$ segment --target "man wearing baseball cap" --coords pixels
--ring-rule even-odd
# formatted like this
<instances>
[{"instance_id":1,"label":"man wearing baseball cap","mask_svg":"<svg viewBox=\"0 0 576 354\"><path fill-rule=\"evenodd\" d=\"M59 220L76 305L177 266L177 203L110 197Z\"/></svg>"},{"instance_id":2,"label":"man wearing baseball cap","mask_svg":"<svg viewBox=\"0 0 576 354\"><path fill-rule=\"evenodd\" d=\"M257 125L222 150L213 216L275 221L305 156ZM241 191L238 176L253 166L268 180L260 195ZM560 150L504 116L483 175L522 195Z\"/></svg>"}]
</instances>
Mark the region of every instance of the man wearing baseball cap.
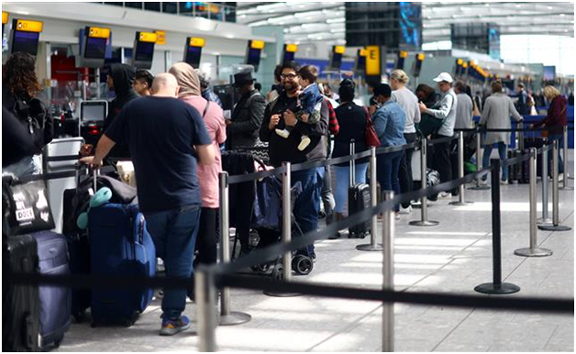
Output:
<instances>
[{"instance_id":1,"label":"man wearing baseball cap","mask_svg":"<svg viewBox=\"0 0 576 354\"><path fill-rule=\"evenodd\" d=\"M450 74L446 72L442 72L433 80L438 83L438 86L441 92L441 98L432 108L427 108L425 104L421 102L419 104L421 113L426 113L438 119L441 119L443 122L437 132L432 135L433 139L453 136L456 117L457 97L452 87L453 80ZM446 182L452 180L452 172L450 154L450 142L446 142L434 145L433 165L440 175L441 182ZM444 197L448 196L448 193L443 192L439 196Z\"/></svg>"}]
</instances>

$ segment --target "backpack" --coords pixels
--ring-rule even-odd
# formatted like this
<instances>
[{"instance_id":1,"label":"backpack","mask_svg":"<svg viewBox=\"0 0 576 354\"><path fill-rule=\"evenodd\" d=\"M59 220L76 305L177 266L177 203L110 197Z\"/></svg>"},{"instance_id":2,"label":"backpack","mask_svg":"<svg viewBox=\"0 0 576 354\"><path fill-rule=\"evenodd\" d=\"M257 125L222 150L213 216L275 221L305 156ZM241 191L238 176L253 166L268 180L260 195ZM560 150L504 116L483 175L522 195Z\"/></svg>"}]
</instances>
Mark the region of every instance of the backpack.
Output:
<instances>
[{"instance_id":1,"label":"backpack","mask_svg":"<svg viewBox=\"0 0 576 354\"><path fill-rule=\"evenodd\" d=\"M29 133L34 136L34 153L37 154L41 153L43 147L53 139L53 123L47 112L45 105L40 99L32 98L28 100L20 98L16 98L13 111L20 121L26 128Z\"/></svg>"}]
</instances>

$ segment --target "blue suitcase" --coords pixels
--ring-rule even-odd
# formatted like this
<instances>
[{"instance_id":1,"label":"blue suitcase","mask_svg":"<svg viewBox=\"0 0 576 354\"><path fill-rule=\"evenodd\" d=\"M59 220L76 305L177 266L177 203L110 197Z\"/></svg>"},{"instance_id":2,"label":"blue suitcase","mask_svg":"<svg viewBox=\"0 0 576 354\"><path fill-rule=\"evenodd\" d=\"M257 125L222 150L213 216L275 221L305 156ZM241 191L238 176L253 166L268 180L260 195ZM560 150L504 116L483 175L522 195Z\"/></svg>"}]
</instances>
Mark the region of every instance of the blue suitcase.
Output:
<instances>
[{"instance_id":1,"label":"blue suitcase","mask_svg":"<svg viewBox=\"0 0 576 354\"><path fill-rule=\"evenodd\" d=\"M40 315L40 347L44 350L52 348L58 348L70 326L71 312L71 289L66 287L50 286L39 286ZM37 248L39 263L39 272L42 274L57 275L66 275L70 274L67 242L66 236L50 231L43 231L32 234L37 243Z\"/></svg>"},{"instance_id":2,"label":"blue suitcase","mask_svg":"<svg viewBox=\"0 0 576 354\"><path fill-rule=\"evenodd\" d=\"M152 240L146 228L146 224L143 214L139 212L137 205L108 203L91 209L88 218L88 230L90 239L91 259L91 270L93 275L109 275L135 277L154 277L156 267L156 251ZM145 310L151 301L154 293L154 289L123 289L93 288L92 293L91 311L92 319L92 326L105 323L112 323L130 326L135 322L139 314Z\"/></svg>"}]
</instances>

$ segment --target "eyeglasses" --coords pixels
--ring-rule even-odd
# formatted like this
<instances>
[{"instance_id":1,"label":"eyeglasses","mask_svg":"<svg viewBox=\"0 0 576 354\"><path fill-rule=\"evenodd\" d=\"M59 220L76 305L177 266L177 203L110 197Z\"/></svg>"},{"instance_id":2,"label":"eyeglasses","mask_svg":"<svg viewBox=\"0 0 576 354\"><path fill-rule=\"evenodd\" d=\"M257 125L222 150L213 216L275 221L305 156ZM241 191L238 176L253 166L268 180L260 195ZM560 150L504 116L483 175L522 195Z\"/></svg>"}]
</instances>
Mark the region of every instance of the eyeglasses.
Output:
<instances>
[{"instance_id":1,"label":"eyeglasses","mask_svg":"<svg viewBox=\"0 0 576 354\"><path fill-rule=\"evenodd\" d=\"M281 79L285 80L286 79L290 79L290 80L294 79L299 76L295 74L290 74L286 75L282 74L281 76L280 74Z\"/></svg>"}]
</instances>

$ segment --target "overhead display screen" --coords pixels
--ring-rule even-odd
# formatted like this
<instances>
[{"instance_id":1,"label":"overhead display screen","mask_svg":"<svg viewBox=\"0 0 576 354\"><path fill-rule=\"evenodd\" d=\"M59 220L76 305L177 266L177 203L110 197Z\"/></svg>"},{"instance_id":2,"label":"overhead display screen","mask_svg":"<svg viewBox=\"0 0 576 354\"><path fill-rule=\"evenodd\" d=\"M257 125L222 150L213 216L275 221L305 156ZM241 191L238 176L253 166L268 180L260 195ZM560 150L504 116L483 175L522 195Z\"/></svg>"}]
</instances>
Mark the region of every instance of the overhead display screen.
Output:
<instances>
[{"instance_id":1,"label":"overhead display screen","mask_svg":"<svg viewBox=\"0 0 576 354\"><path fill-rule=\"evenodd\" d=\"M13 34L13 38L11 48L12 53L17 52L25 52L35 56L37 53L39 37L40 34L35 32L25 32L16 30Z\"/></svg>"},{"instance_id":2,"label":"overhead display screen","mask_svg":"<svg viewBox=\"0 0 576 354\"><path fill-rule=\"evenodd\" d=\"M136 51L134 57L136 61L142 61L151 62L153 58L154 50L154 44L156 43L146 42L138 42L136 46Z\"/></svg>"},{"instance_id":3,"label":"overhead display screen","mask_svg":"<svg viewBox=\"0 0 576 354\"><path fill-rule=\"evenodd\" d=\"M248 53L247 57L246 64L254 66L255 70L256 71L259 65L261 56L261 51L260 49L248 48Z\"/></svg>"},{"instance_id":4,"label":"overhead display screen","mask_svg":"<svg viewBox=\"0 0 576 354\"><path fill-rule=\"evenodd\" d=\"M86 41L86 46L84 54L84 57L88 59L104 59L106 52L106 46L107 38L98 38L88 37Z\"/></svg>"},{"instance_id":5,"label":"overhead display screen","mask_svg":"<svg viewBox=\"0 0 576 354\"><path fill-rule=\"evenodd\" d=\"M200 62L202 50L202 47L197 47L189 46L186 55L186 57L185 61L193 67L198 69Z\"/></svg>"}]
</instances>

